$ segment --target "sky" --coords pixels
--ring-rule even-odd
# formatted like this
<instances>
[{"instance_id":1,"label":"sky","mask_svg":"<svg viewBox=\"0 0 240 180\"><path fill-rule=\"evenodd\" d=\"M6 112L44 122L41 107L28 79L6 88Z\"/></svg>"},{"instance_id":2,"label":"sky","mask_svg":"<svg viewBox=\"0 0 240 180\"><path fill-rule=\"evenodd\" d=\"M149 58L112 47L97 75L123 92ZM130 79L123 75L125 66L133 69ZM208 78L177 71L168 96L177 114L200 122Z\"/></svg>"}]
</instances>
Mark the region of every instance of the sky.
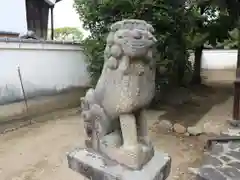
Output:
<instances>
[{"instance_id":1,"label":"sky","mask_svg":"<svg viewBox=\"0 0 240 180\"><path fill-rule=\"evenodd\" d=\"M62 0L55 5L54 10L54 28L67 27L76 27L80 29L83 33L85 37L89 35L89 32L84 30L82 27L82 23L79 19L79 17L74 8L73 9L74 0ZM50 23L49 24L50 26Z\"/></svg>"}]
</instances>

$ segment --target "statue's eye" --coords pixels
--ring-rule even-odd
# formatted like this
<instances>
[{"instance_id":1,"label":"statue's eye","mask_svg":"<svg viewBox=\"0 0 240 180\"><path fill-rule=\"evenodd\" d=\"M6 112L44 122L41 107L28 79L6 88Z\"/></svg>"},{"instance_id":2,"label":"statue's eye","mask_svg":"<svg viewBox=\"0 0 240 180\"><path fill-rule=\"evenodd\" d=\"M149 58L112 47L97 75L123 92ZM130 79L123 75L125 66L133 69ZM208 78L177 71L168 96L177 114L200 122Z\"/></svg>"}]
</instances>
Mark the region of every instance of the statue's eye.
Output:
<instances>
[{"instance_id":1,"label":"statue's eye","mask_svg":"<svg viewBox=\"0 0 240 180\"><path fill-rule=\"evenodd\" d=\"M151 36L148 37L149 40L153 40L153 37Z\"/></svg>"},{"instance_id":2,"label":"statue's eye","mask_svg":"<svg viewBox=\"0 0 240 180\"><path fill-rule=\"evenodd\" d=\"M122 35L118 35L118 38L121 39L124 37Z\"/></svg>"}]
</instances>

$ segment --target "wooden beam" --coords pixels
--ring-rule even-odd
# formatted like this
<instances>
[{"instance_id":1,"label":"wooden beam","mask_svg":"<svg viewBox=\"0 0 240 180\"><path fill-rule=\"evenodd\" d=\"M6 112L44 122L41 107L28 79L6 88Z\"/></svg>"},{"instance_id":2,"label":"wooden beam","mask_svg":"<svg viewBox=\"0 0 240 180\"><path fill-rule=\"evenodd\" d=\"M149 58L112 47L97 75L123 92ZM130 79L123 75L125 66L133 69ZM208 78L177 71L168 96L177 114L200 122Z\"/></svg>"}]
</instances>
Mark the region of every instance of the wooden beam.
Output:
<instances>
[{"instance_id":1,"label":"wooden beam","mask_svg":"<svg viewBox=\"0 0 240 180\"><path fill-rule=\"evenodd\" d=\"M51 40L54 40L54 23L53 12L54 6L52 6L50 7L51 13Z\"/></svg>"},{"instance_id":2,"label":"wooden beam","mask_svg":"<svg viewBox=\"0 0 240 180\"><path fill-rule=\"evenodd\" d=\"M45 3L46 1L49 5L54 6L56 2L56 0L45 0Z\"/></svg>"},{"instance_id":3,"label":"wooden beam","mask_svg":"<svg viewBox=\"0 0 240 180\"><path fill-rule=\"evenodd\" d=\"M236 79L234 83L234 94L233 111L233 120L237 121L240 120L240 11L238 11L236 17L235 17L237 20L238 35L238 47L237 64L236 75ZM235 6L240 7L240 0L237 5Z\"/></svg>"}]
</instances>

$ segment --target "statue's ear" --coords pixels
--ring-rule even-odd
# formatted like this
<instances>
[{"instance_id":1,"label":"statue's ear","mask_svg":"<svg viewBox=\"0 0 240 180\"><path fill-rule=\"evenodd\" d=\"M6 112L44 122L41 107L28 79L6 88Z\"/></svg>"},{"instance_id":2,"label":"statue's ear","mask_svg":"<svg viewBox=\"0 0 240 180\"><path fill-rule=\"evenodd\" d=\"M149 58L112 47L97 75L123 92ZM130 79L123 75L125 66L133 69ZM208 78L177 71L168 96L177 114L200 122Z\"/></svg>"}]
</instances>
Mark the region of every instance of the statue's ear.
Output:
<instances>
[{"instance_id":1,"label":"statue's ear","mask_svg":"<svg viewBox=\"0 0 240 180\"><path fill-rule=\"evenodd\" d=\"M153 42L156 43L157 43L157 39L153 36Z\"/></svg>"},{"instance_id":2,"label":"statue's ear","mask_svg":"<svg viewBox=\"0 0 240 180\"><path fill-rule=\"evenodd\" d=\"M107 40L107 44L112 45L114 42L114 36L115 32L110 32L107 37L106 42Z\"/></svg>"},{"instance_id":3,"label":"statue's ear","mask_svg":"<svg viewBox=\"0 0 240 180\"><path fill-rule=\"evenodd\" d=\"M122 21L118 21L120 22L117 22L111 25L110 30L112 32L116 32L118 30L122 27Z\"/></svg>"},{"instance_id":4,"label":"statue's ear","mask_svg":"<svg viewBox=\"0 0 240 180\"><path fill-rule=\"evenodd\" d=\"M156 32L155 31L152 25L148 24L147 25L148 30L152 33Z\"/></svg>"}]
</instances>

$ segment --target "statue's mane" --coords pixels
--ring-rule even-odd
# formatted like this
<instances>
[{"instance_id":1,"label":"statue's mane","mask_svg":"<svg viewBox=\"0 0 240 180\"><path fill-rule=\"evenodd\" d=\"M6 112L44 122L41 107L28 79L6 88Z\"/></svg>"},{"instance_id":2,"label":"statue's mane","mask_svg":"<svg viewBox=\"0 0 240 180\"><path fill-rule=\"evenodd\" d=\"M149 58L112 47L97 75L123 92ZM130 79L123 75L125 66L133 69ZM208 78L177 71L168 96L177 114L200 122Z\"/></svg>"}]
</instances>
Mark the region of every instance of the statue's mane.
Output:
<instances>
[{"instance_id":1,"label":"statue's mane","mask_svg":"<svg viewBox=\"0 0 240 180\"><path fill-rule=\"evenodd\" d=\"M150 32L153 33L154 31L154 30L153 26L147 23L146 21L142 20L130 19L126 19L128 20L123 20L115 23L110 27L110 31L113 32L115 32L121 29L131 29L129 30L136 29L145 30Z\"/></svg>"}]
</instances>

